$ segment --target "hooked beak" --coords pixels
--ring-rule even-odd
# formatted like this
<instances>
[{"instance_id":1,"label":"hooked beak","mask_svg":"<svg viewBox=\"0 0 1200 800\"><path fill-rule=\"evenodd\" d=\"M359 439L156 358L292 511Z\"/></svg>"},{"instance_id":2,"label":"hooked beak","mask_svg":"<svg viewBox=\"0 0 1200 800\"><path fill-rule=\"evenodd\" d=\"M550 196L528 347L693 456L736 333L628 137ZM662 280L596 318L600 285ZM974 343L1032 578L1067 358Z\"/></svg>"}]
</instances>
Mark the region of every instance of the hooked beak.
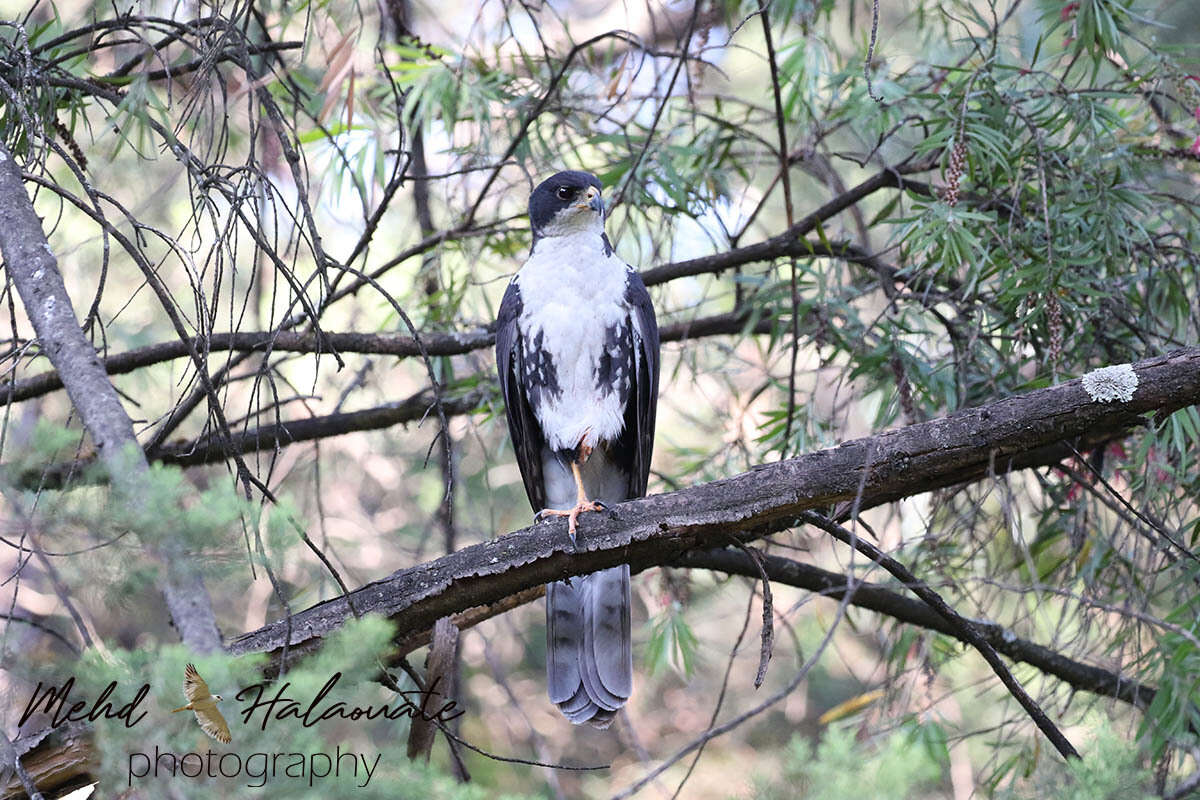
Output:
<instances>
[{"instance_id":1,"label":"hooked beak","mask_svg":"<svg viewBox=\"0 0 1200 800\"><path fill-rule=\"evenodd\" d=\"M603 216L604 210L603 202L600 190L596 189L595 187L589 186L586 193L587 203L580 203L576 206L581 209L588 208Z\"/></svg>"}]
</instances>

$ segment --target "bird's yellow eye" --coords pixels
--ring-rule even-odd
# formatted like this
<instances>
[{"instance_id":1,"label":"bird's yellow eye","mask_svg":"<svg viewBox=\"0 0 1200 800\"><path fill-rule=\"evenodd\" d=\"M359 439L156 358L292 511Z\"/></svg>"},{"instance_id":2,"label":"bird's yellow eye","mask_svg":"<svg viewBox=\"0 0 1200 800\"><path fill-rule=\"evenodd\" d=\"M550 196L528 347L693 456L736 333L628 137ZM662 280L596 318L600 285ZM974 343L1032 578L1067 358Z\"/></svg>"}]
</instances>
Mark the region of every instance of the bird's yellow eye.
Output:
<instances>
[{"instance_id":1,"label":"bird's yellow eye","mask_svg":"<svg viewBox=\"0 0 1200 800\"><path fill-rule=\"evenodd\" d=\"M559 199L566 200L572 199L576 195L577 190L568 186L560 186L557 190L556 194Z\"/></svg>"}]
</instances>

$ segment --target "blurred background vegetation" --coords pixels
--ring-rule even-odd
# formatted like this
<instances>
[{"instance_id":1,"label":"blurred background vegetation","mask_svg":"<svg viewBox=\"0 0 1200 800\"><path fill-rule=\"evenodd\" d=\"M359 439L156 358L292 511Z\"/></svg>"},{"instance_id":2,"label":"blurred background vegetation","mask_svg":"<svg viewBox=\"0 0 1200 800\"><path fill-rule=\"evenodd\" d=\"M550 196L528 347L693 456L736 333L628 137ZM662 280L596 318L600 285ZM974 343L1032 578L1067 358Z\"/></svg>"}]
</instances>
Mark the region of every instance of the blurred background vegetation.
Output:
<instances>
[{"instance_id":1,"label":"blurred background vegetation","mask_svg":"<svg viewBox=\"0 0 1200 800\"><path fill-rule=\"evenodd\" d=\"M524 209L532 185L558 169L587 169L602 178L617 255L646 271L777 237L835 198L841 204L804 230L808 251L710 270L697 262L651 283L660 324L721 322L666 344L651 492L668 491L1200 341L1196 242L1200 223L1200 18L1190 0L806 2L453 2L0 2L0 134L18 160L86 332L103 355L147 355L115 381L155 470L144 513L132 519L85 468L91 447L62 391L16 391L49 367L7 277L0 309L3 380L0 695L9 738L34 684L87 670L91 685L153 683L157 707L173 706L187 653L176 641L155 588L162 577L138 544L161 536L182 539L202 559L218 620L228 638L340 593L303 532L351 588L531 522L505 428L486 327L530 244ZM863 529L968 617L990 619L1050 649L1161 688L1145 711L1087 695L1023 665L1013 671L1088 757L1068 771L978 656L950 639L784 586L775 587L776 647L764 688L754 691L761 595L754 581L701 571L652 569L635 578L635 695L613 731L572 729L545 699L542 607L536 602L463 631L458 662L459 737L485 750L547 763L612 766L583 773L498 761L459 748L470 784L440 736L427 769L405 760L406 725L332 726L295 734L299 750L344 743L383 755L380 782L343 796L618 796L709 729L750 709L807 671L795 690L639 788L640 797L1131 797L1165 795L1198 770L1200 414L1190 407L1076 461L917 496L863 513ZM339 668L376 704L391 694L370 680L388 632L370 628L337 640L288 678L314 687ZM881 583L887 576L815 530L799 527L763 543L769 551ZM186 352L159 358L145 348L174 341L186 335L251 334L256 346L201 348L228 426L214 416ZM370 338L411 335L461 334L456 354L403 358L371 351ZM146 732L102 728L103 797L124 789L123 757ZM252 684L261 661L213 656L201 664L214 689ZM254 790L218 781L143 785L145 796L241 796ZM191 721L171 718L156 731L164 747L205 747ZM275 425L309 418L326 425L315 440L277 447ZM271 795L331 796L302 782L278 781ZM372 409L385 421L356 426L338 414ZM150 291L147 269L170 289L170 304ZM319 333L366 335L335 349ZM309 334L308 346L283 346L282 333ZM881 173L880 185L855 197L849 189ZM32 535L58 575L32 556ZM101 646L82 654L81 627ZM386 414L411 397L417 412ZM227 452L237 435L244 469Z\"/></svg>"}]
</instances>

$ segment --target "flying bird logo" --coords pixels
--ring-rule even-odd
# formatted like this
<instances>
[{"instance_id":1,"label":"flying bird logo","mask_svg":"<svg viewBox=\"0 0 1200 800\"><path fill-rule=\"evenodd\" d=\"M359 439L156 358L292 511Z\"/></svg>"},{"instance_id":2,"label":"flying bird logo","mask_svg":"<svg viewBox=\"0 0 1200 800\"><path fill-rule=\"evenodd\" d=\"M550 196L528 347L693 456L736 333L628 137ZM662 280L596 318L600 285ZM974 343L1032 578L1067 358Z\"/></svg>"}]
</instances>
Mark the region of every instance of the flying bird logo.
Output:
<instances>
[{"instance_id":1,"label":"flying bird logo","mask_svg":"<svg viewBox=\"0 0 1200 800\"><path fill-rule=\"evenodd\" d=\"M204 732L221 743L231 743L231 734L226 721L217 708L217 702L223 699L220 695L212 695L206 683L190 662L186 665L183 689L184 694L188 701L187 705L172 710L172 713L189 710L193 711L199 725Z\"/></svg>"}]
</instances>

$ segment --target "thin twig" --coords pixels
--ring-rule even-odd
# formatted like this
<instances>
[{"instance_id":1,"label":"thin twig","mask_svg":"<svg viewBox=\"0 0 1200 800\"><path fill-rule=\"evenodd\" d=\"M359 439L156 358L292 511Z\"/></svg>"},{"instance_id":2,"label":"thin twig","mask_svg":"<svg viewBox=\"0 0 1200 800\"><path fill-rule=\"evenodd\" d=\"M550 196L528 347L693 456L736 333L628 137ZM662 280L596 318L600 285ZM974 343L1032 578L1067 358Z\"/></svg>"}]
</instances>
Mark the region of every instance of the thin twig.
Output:
<instances>
[{"instance_id":1,"label":"thin twig","mask_svg":"<svg viewBox=\"0 0 1200 800\"><path fill-rule=\"evenodd\" d=\"M753 590L749 594L746 611L743 624L729 654L719 693L707 726L705 730L711 730L715 726L725 699L734 663L742 642L748 629L755 596ZM703 742L697 749L684 775L677 786L670 800L677 800L703 754L707 742ZM757 559L752 559L761 567Z\"/></svg>"},{"instance_id":2,"label":"thin twig","mask_svg":"<svg viewBox=\"0 0 1200 800\"><path fill-rule=\"evenodd\" d=\"M789 231L795 227L795 215L792 195L784 108L782 101L780 77L767 6L764 0L760 0L759 9L771 78L780 166L780 176L784 198L786 219ZM787 458L791 451L790 444L796 409L796 371L800 344L799 319L799 300L797 270L797 258L793 255L790 259L789 281L791 313L791 334L787 391L786 421L781 446L780 458Z\"/></svg>"},{"instance_id":3,"label":"thin twig","mask_svg":"<svg viewBox=\"0 0 1200 800\"><path fill-rule=\"evenodd\" d=\"M961 632L963 636L983 657L1004 685L1064 758L1079 758L1079 753L1014 677L991 645L980 634L971 621L963 617L947 605L942 598L897 561L822 515L812 511L805 511L800 515L800 519L821 529L870 558L889 572Z\"/></svg>"}]
</instances>

